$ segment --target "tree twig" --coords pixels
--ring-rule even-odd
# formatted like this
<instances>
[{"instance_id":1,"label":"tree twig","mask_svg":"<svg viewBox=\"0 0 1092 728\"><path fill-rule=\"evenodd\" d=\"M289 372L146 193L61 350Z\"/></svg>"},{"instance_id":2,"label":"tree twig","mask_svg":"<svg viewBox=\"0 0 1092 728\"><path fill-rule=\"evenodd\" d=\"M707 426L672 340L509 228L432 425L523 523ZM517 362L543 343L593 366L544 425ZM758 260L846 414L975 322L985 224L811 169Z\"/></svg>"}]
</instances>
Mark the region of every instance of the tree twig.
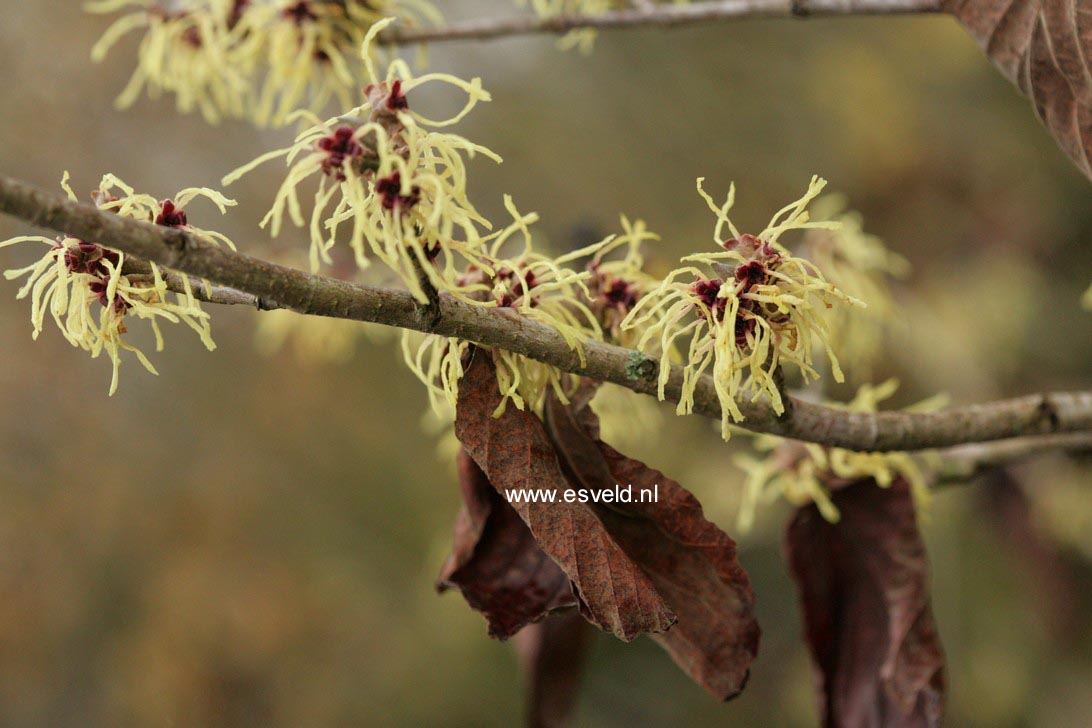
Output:
<instances>
[{"instance_id":1,"label":"tree twig","mask_svg":"<svg viewBox=\"0 0 1092 728\"><path fill-rule=\"evenodd\" d=\"M942 486L963 483L989 470L1016 463L1046 452L1067 452L1078 456L1092 454L1092 432L1076 432L1070 433L1016 438L994 442L965 444L947 449L943 452L939 465L935 471L935 485Z\"/></svg>"},{"instance_id":2,"label":"tree twig","mask_svg":"<svg viewBox=\"0 0 1092 728\"><path fill-rule=\"evenodd\" d=\"M438 314L429 320L419 314L419 306L408 291L363 286L278 265L213 245L179 228L168 228L102 211L90 205L72 202L62 195L45 192L23 182L0 176L0 211L31 223L104 245L173 270L254 296L268 307L286 308L300 313L371 322L463 339L487 346L502 348L583 376L616 383L643 394L656 394L655 360L641 353L600 342L586 341L583 360L554 329L523 317L513 310L478 307L445 295L440 297ZM766 401L739 401L745 429L860 451L917 450L1030 435L1092 431L1092 391L1033 395L924 413L855 413L794 399L789 416L779 418ZM695 391L695 412L719 419L721 410L712 380L705 375ZM679 401L683 372L675 367L665 391L669 400Z\"/></svg>"},{"instance_id":3,"label":"tree twig","mask_svg":"<svg viewBox=\"0 0 1092 728\"><path fill-rule=\"evenodd\" d=\"M670 28L688 25L752 18L824 17L833 16L910 14L940 12L940 0L708 0L682 5L657 5L650 8L636 7L589 15L563 15L545 18L529 15L504 18L487 18L454 23L441 27L394 28L382 34L379 39L382 44L397 45L463 40L482 40L534 34L561 34L578 29L608 30L641 27Z\"/></svg>"},{"instance_id":4,"label":"tree twig","mask_svg":"<svg viewBox=\"0 0 1092 728\"><path fill-rule=\"evenodd\" d=\"M161 268L160 275L168 290L178 293L187 293L187 288L198 301L222 305L238 305L251 306L261 310L272 310L279 307L264 302L256 296L223 286L209 285L203 280L169 271ZM125 261L122 271L131 282L151 283L155 279L151 267L146 261L128 256Z\"/></svg>"}]
</instances>

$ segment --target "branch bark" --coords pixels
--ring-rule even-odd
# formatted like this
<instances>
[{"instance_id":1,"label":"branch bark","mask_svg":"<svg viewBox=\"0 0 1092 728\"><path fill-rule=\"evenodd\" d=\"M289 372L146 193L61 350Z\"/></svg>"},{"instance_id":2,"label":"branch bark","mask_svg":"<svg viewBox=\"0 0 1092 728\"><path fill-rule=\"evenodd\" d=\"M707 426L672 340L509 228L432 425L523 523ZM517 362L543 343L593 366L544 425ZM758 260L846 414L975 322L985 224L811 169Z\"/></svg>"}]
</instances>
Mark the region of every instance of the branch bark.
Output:
<instances>
[{"instance_id":1,"label":"branch bark","mask_svg":"<svg viewBox=\"0 0 1092 728\"><path fill-rule=\"evenodd\" d=\"M442 295L435 313L425 316L408 291L365 286L300 271L212 245L182 230L121 217L0 175L0 211L32 224L100 243L146 261L253 296L266 308L286 308L301 313L377 323L457 338L518 353L575 374L621 385L641 394L656 394L656 360L636 351L594 341L584 343L585 364L554 329L519 316L514 310L479 307ZM750 430L859 451L921 450L1021 436L1092 431L1092 391L1032 395L984 404L955 407L932 413L853 413L792 398L787 416L778 417L765 401L738 403L746 419L740 426ZM695 412L719 419L721 410L711 378L705 376L695 392ZM667 399L678 401L683 373L675 368L666 389Z\"/></svg>"},{"instance_id":2,"label":"branch bark","mask_svg":"<svg viewBox=\"0 0 1092 728\"><path fill-rule=\"evenodd\" d=\"M982 474L1050 452L1070 454L1075 457L1086 457L1092 454L1092 432L1076 432L1041 436L1016 438L993 442L966 444L946 449L934 475L934 487L965 483Z\"/></svg>"},{"instance_id":3,"label":"branch bark","mask_svg":"<svg viewBox=\"0 0 1092 728\"><path fill-rule=\"evenodd\" d=\"M623 9L590 15L563 15L545 18L529 15L507 18L487 18L455 23L442 27L396 28L380 36L380 42L389 45L399 45L462 40L483 40L530 34L561 34L578 29L612 30L639 27L671 28L689 25L752 18L824 17L858 15L882 15L932 13L940 11L940 0L707 0L684 5L661 5Z\"/></svg>"}]
</instances>

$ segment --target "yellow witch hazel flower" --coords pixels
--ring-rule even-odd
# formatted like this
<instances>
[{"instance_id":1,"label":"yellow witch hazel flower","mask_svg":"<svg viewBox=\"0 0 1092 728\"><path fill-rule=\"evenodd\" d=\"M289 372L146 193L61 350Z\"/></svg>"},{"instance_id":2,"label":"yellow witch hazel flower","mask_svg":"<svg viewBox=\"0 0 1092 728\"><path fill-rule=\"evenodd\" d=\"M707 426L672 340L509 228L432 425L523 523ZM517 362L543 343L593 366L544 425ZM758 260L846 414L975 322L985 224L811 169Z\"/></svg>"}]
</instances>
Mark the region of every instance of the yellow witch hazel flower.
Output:
<instances>
[{"instance_id":1,"label":"yellow witch hazel flower","mask_svg":"<svg viewBox=\"0 0 1092 728\"><path fill-rule=\"evenodd\" d=\"M369 266L372 256L392 268L422 303L429 298L420 278L422 273L436 290L448 290L466 262L475 262L489 224L468 200L465 157L481 154L499 162L500 158L488 149L438 129L457 123L480 102L491 100L478 79L468 82L447 74L428 74L415 78L403 61L393 61L386 76L380 81L368 50L378 33L394 19L372 25L362 50L371 84L365 89L366 103L326 122L313 119L314 125L299 135L292 146L265 154L223 178L228 185L266 161L283 157L290 168L271 209L262 222L276 237L286 218L299 227L307 226L297 189L313 176L319 178L309 223L312 269L330 260L329 254L343 231L360 267ZM410 110L407 94L433 81L456 87L468 95L462 110L448 119L432 120Z\"/></svg>"},{"instance_id":2,"label":"yellow witch hazel flower","mask_svg":"<svg viewBox=\"0 0 1092 728\"><path fill-rule=\"evenodd\" d=\"M793 505L800 506L813 502L826 520L837 523L840 515L830 496L831 491L864 479L872 479L881 487L888 487L898 478L906 479L919 510L927 508L930 497L925 467L931 456L927 454L914 455L904 452L861 452L784 439L775 436L764 435L755 437L755 447L767 455L761 459L749 454L736 456L736 463L747 472L739 515L739 526L743 531L751 529L758 506L783 497ZM863 385L850 403L828 403L832 406L854 412L876 412L880 403L890 398L898 389L898 380L890 379L879 385ZM943 406L947 397L937 396L909 407L904 411L931 411Z\"/></svg>"},{"instance_id":3,"label":"yellow witch hazel flower","mask_svg":"<svg viewBox=\"0 0 1092 728\"><path fill-rule=\"evenodd\" d=\"M142 351L124 340L128 320L147 319L154 333L157 351L162 351L164 344L160 322L183 323L193 329L210 351L214 349L208 315L195 297L188 277L179 276L183 290L171 296L163 271L153 263L136 273L126 268L125 254L70 236L61 236L55 240L39 236L20 236L0 243L0 248L23 242L40 242L50 247L44 256L27 267L5 271L4 275L9 281L26 275L27 281L17 294L18 299L30 297L34 339L43 331L46 314L50 315L69 343L90 353L94 359L105 352L113 366L110 394L116 392L122 350L133 352L147 370L156 375L156 370ZM189 226L184 207L196 197L205 197L223 210L234 202L211 190L200 188L183 189L171 200L156 201L152 196L139 194L112 175L106 175L92 197L100 209L166 226L184 228L214 242L232 243L223 236ZM61 185L72 200L77 201L65 173Z\"/></svg>"},{"instance_id":4,"label":"yellow witch hazel flower","mask_svg":"<svg viewBox=\"0 0 1092 728\"><path fill-rule=\"evenodd\" d=\"M837 351L840 360L858 381L869 379L873 366L883 347L886 334L898 320L898 309L891 290L892 280L905 278L910 273L910 264L905 258L889 250L879 237L865 233L859 213L847 211L845 199L838 195L824 195L811 206L816 218L838 221L838 227L807 230L798 246L832 284L842 291L868 303L867 307L834 306L825 310L830 349Z\"/></svg>"},{"instance_id":5,"label":"yellow witch hazel flower","mask_svg":"<svg viewBox=\"0 0 1092 728\"><path fill-rule=\"evenodd\" d=\"M141 29L146 31L139 45L137 67L116 102L121 109L131 106L146 89L149 96L155 98L166 92L175 94L177 109L185 114L197 110L210 123L216 123L223 117L242 117L247 106L248 80L231 55L238 41L233 25L246 2L242 0L171 0L167 3L148 0L99 0L85 4L85 9L93 13L109 13L129 11L111 25L92 49L92 60L101 63L117 42L128 33Z\"/></svg>"},{"instance_id":6,"label":"yellow witch hazel flower","mask_svg":"<svg viewBox=\"0 0 1092 728\"><path fill-rule=\"evenodd\" d=\"M734 185L724 204L718 206L697 181L698 190L718 218L714 234L721 251L687 256L681 262L692 264L671 272L656 289L639 301L622 323L621 329L644 328L637 348L660 353L659 395L663 399L672 359L681 354L684 378L678 414L690 414L697 381L710 368L723 411L722 436L728 440L730 422L744 419L735 398L749 394L752 402L766 395L776 413L784 412L779 371L788 364L799 370L805 382L819 377L812 364L816 342L826 348L836 381L844 380L836 356L830 351L826 309L838 305L864 305L826 281L814 265L791 254L780 242L781 235L793 230L837 227L837 222L811 222L806 207L823 190L826 181L814 176L804 197L778 211L759 235L740 234L727 215L734 202ZM725 227L732 237L723 238Z\"/></svg>"},{"instance_id":7,"label":"yellow witch hazel flower","mask_svg":"<svg viewBox=\"0 0 1092 728\"><path fill-rule=\"evenodd\" d=\"M413 25L423 21L442 22L441 14L428 2L364 2L360 0L344 2L320 2L313 0L282 0L274 3L256 3L241 15L240 25L246 39L261 38L265 45L251 51L250 56L259 56L265 67L265 75L255 104L254 121L260 125L284 123L297 108L323 110L332 99L342 108L350 107L362 70L358 51L368 38L369 30L390 16L397 15L402 23Z\"/></svg>"},{"instance_id":8,"label":"yellow witch hazel flower","mask_svg":"<svg viewBox=\"0 0 1092 728\"><path fill-rule=\"evenodd\" d=\"M136 71L117 103L124 108L132 104L145 88L154 97L165 91L176 95L179 111L199 110L211 124L222 118L249 118L259 125L284 123L299 106L318 112L333 99L348 107L362 69L357 53L370 28L388 16L397 16L405 26L443 20L440 14L429 0L94 0L84 6L92 13L126 12L105 33L92 52L93 59L100 62L117 42L129 32L144 29Z\"/></svg>"},{"instance_id":9,"label":"yellow witch hazel flower","mask_svg":"<svg viewBox=\"0 0 1092 728\"><path fill-rule=\"evenodd\" d=\"M385 16L356 2L347 8L331 2L293 2L282 7L266 4L244 14L242 24L258 38L263 32L267 47L259 50L267 60L268 68L256 105L255 120L259 125L283 123L292 112L303 105L320 110L334 98L342 109L351 106L355 87L356 55L368 27Z\"/></svg>"},{"instance_id":10,"label":"yellow witch hazel flower","mask_svg":"<svg viewBox=\"0 0 1092 728\"><path fill-rule=\"evenodd\" d=\"M649 231L643 220L630 221L624 214L620 219L623 232L604 241L598 245L586 268L592 274L586 285L591 297L587 305L596 316L606 340L624 347L631 347L643 332L633 329L623 329L621 324L639 301L660 283L657 279L645 272L645 261L642 248L644 242L661 239L658 235Z\"/></svg>"},{"instance_id":11,"label":"yellow witch hazel flower","mask_svg":"<svg viewBox=\"0 0 1092 728\"><path fill-rule=\"evenodd\" d=\"M593 298L588 283L593 274L589 270L577 271L563 266L610 246L613 237L553 259L534 250L529 226L538 220L537 214L521 214L507 195L504 204L515 220L512 224L485 239L483 254L456 279L452 294L472 304L512 310L520 315L547 325L560 333L571 348L583 358L583 343L590 338L602 340L603 332L597 317L586 302ZM427 386L434 411L442 418L454 413L467 343L458 339L404 332L403 353L407 365ZM552 389L563 403L579 383L579 378L551 366L503 349L494 349L491 353L497 372L498 386L503 398L493 416L500 416L510 402L520 409L540 411L547 391ZM503 249L520 240L523 246L514 255Z\"/></svg>"}]
</instances>

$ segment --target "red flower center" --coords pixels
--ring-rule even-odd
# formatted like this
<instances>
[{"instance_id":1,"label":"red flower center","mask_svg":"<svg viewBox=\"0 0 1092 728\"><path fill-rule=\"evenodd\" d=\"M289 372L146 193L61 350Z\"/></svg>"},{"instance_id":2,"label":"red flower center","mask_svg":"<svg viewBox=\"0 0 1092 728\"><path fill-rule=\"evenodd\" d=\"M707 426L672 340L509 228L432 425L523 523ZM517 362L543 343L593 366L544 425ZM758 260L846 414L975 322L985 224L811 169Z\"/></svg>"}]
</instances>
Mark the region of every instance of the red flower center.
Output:
<instances>
[{"instance_id":1,"label":"red flower center","mask_svg":"<svg viewBox=\"0 0 1092 728\"><path fill-rule=\"evenodd\" d=\"M417 205L420 201L420 188L416 185L411 185L409 194L402 194L402 184L400 172L396 169L391 174L376 181L376 191L381 198L383 207L387 210L405 212Z\"/></svg>"},{"instance_id":2,"label":"red flower center","mask_svg":"<svg viewBox=\"0 0 1092 728\"><path fill-rule=\"evenodd\" d=\"M168 227L179 228L187 225L187 216L184 210L178 207L169 199L164 199L161 204L161 211L155 220L155 224Z\"/></svg>"},{"instance_id":3,"label":"red flower center","mask_svg":"<svg viewBox=\"0 0 1092 728\"><path fill-rule=\"evenodd\" d=\"M360 158L364 153L364 149L355 138L355 131L351 126L343 125L338 127L329 135L320 139L316 145L318 150L326 153L326 157L322 162L322 170L324 174L335 176L338 181L345 181L346 177L344 169L344 161Z\"/></svg>"},{"instance_id":4,"label":"red flower center","mask_svg":"<svg viewBox=\"0 0 1092 728\"><path fill-rule=\"evenodd\" d=\"M305 0L300 1L286 8L282 11L282 15L299 25L309 21L313 22L318 20L318 16L313 10L310 3Z\"/></svg>"},{"instance_id":5,"label":"red flower center","mask_svg":"<svg viewBox=\"0 0 1092 728\"><path fill-rule=\"evenodd\" d=\"M628 282L622 279L614 279L605 289L601 294L608 304L622 311L628 311L637 303L637 295L632 285Z\"/></svg>"},{"instance_id":6,"label":"red flower center","mask_svg":"<svg viewBox=\"0 0 1092 728\"><path fill-rule=\"evenodd\" d=\"M102 261L106 260L116 267L120 261L119 255L96 244L80 241L75 247L56 246L54 250L63 250L65 265L68 271L74 273L80 273L103 277L110 273Z\"/></svg>"},{"instance_id":7,"label":"red flower center","mask_svg":"<svg viewBox=\"0 0 1092 728\"><path fill-rule=\"evenodd\" d=\"M504 282L508 289L497 296L498 307L514 307L528 292L536 287L537 279L533 271L529 270L524 271L522 277L510 268L503 268L497 271L496 279ZM534 306L538 303L532 296L530 305Z\"/></svg>"},{"instance_id":8,"label":"red flower center","mask_svg":"<svg viewBox=\"0 0 1092 728\"><path fill-rule=\"evenodd\" d=\"M736 280L743 284L743 291L745 292L751 289L755 285L766 282L767 270L764 264L756 260L751 261L737 266L735 270L735 276Z\"/></svg>"},{"instance_id":9,"label":"red flower center","mask_svg":"<svg viewBox=\"0 0 1092 728\"><path fill-rule=\"evenodd\" d=\"M719 293L723 285L722 281L716 277L712 279L700 279L691 285L690 290L711 312L714 320L718 321L722 319L727 306L727 299L719 297ZM705 312L699 310L699 316L705 318Z\"/></svg>"}]
</instances>

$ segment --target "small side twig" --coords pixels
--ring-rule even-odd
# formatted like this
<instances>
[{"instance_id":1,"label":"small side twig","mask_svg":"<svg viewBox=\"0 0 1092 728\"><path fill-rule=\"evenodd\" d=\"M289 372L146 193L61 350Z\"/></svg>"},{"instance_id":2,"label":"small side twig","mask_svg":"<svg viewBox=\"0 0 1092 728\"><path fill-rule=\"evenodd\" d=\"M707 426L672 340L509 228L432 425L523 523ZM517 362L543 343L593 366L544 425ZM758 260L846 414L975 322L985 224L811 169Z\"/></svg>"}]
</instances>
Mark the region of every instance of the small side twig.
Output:
<instances>
[{"instance_id":1,"label":"small side twig","mask_svg":"<svg viewBox=\"0 0 1092 728\"><path fill-rule=\"evenodd\" d=\"M239 305L252 306L261 311L280 309L279 305L233 288L210 284L205 280L183 275L161 268L160 275L168 290L181 294L186 293L188 284L188 289L196 299L203 302L224 305ZM122 271L131 282L151 284L155 279L150 264L140 259L130 256L126 260Z\"/></svg>"}]
</instances>

